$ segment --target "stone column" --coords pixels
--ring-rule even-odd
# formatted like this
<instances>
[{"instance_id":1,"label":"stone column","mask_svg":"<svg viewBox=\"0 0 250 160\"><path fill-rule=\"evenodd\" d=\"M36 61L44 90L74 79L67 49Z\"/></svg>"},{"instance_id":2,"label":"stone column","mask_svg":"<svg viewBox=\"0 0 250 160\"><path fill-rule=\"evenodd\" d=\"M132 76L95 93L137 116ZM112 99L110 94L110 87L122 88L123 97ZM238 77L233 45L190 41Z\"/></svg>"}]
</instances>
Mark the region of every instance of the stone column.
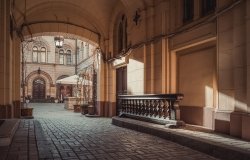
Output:
<instances>
[{"instance_id":1,"label":"stone column","mask_svg":"<svg viewBox=\"0 0 250 160\"><path fill-rule=\"evenodd\" d=\"M246 52L245 50L246 55L245 55L244 59L246 63L246 73L245 71L246 77L246 102L247 114L244 114L242 118L242 138L245 139L250 140L250 131L249 127L250 119L250 1L248 0L247 0L245 5L246 9L245 10L246 16L243 18L245 18L246 28L245 26L246 38Z\"/></svg>"},{"instance_id":2,"label":"stone column","mask_svg":"<svg viewBox=\"0 0 250 160\"><path fill-rule=\"evenodd\" d=\"M247 79L246 83L247 81L246 87L247 85L247 112L250 113L250 1L246 1L246 29L245 27L246 31L246 36L247 34L246 41L246 62L247 68L246 66L247 72L246 72L247 74Z\"/></svg>"},{"instance_id":3,"label":"stone column","mask_svg":"<svg viewBox=\"0 0 250 160\"><path fill-rule=\"evenodd\" d=\"M111 74L112 70L112 69L109 64L106 63L108 62L104 62L103 59L106 60L107 56L108 57L110 56L105 54L109 54L109 49L108 51L109 45L109 41L107 40L102 40L100 46L99 46L104 53L100 55L100 62L99 67L97 71L97 100L96 111L98 115L103 116L108 116L109 103L110 105L111 103L111 98L109 97L115 97L114 92L111 91L114 86L109 84L113 84L113 80L112 82L110 82L112 78L113 75Z\"/></svg>"},{"instance_id":4,"label":"stone column","mask_svg":"<svg viewBox=\"0 0 250 160\"><path fill-rule=\"evenodd\" d=\"M233 110L241 112L245 112L247 111L246 98L246 62L245 58L246 54L246 46L245 48L246 40L246 35L245 10L245 6L244 8L245 3L242 2L242 3L235 7L234 10L233 17L234 15L233 26L233 51L232 49L233 63L234 87L235 109Z\"/></svg>"},{"instance_id":5,"label":"stone column","mask_svg":"<svg viewBox=\"0 0 250 160\"><path fill-rule=\"evenodd\" d=\"M0 118L11 118L12 114L11 103L12 105L12 60L12 52L11 48L12 42L10 35L10 2L12 1L6 0L1 0L0 3L0 54Z\"/></svg>"},{"instance_id":6,"label":"stone column","mask_svg":"<svg viewBox=\"0 0 250 160\"><path fill-rule=\"evenodd\" d=\"M14 115L13 113L14 118L20 118L20 110L21 106L20 99L20 87L21 89L20 82L20 69L21 65L20 60L21 56L20 49L21 42L19 38L18 38L16 34L14 34L13 43L13 56L12 63L14 67L12 67L12 86L13 88L12 93L13 103L13 107Z\"/></svg>"}]
</instances>

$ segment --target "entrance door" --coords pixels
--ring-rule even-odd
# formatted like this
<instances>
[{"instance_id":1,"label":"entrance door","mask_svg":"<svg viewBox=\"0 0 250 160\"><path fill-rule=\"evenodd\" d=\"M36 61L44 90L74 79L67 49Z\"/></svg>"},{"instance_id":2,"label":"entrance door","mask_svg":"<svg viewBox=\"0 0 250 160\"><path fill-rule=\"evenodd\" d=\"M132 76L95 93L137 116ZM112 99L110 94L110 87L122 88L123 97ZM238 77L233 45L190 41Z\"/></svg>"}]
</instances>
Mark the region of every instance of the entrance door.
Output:
<instances>
[{"instance_id":1,"label":"entrance door","mask_svg":"<svg viewBox=\"0 0 250 160\"><path fill-rule=\"evenodd\" d=\"M127 67L120 67L122 68L118 68L116 71L116 91L117 95L122 94L127 94Z\"/></svg>"},{"instance_id":2,"label":"entrance door","mask_svg":"<svg viewBox=\"0 0 250 160\"><path fill-rule=\"evenodd\" d=\"M118 68L116 71L116 95L117 97L116 100L117 98L116 102L118 102L118 95L125 94L127 94L127 67L120 67L122 68ZM119 109L118 107L120 106L116 105L117 109L116 107L117 115L119 114Z\"/></svg>"},{"instance_id":3,"label":"entrance door","mask_svg":"<svg viewBox=\"0 0 250 160\"><path fill-rule=\"evenodd\" d=\"M33 83L33 99L45 99L45 83L44 79L40 78L38 78L34 80Z\"/></svg>"}]
</instances>

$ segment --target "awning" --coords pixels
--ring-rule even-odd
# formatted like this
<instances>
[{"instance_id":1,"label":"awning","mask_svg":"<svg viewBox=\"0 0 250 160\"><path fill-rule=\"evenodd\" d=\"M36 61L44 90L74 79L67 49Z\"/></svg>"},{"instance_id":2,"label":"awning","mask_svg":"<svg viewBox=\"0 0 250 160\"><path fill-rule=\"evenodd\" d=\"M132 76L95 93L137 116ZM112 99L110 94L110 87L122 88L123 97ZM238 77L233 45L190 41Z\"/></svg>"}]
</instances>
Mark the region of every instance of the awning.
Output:
<instances>
[{"instance_id":1,"label":"awning","mask_svg":"<svg viewBox=\"0 0 250 160\"><path fill-rule=\"evenodd\" d=\"M71 84L76 85L79 78L79 80L78 84L81 84L81 80L82 81L82 85L92 85L92 82L88 80L84 80L81 76L80 79L78 75L72 75L74 76L70 76L56 81L57 84Z\"/></svg>"}]
</instances>

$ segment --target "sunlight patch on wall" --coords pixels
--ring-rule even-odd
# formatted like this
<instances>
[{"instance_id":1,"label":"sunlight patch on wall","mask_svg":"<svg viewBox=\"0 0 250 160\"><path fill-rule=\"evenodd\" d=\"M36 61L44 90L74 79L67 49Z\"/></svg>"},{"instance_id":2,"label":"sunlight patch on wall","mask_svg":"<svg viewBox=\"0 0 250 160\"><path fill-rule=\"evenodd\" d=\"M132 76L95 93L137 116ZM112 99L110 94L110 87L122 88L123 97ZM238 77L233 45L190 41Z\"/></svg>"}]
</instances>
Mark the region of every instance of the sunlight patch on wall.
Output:
<instances>
[{"instance_id":1,"label":"sunlight patch on wall","mask_svg":"<svg viewBox=\"0 0 250 160\"><path fill-rule=\"evenodd\" d=\"M213 107L213 88L209 87L210 86L205 86L205 107Z\"/></svg>"},{"instance_id":2,"label":"sunlight patch on wall","mask_svg":"<svg viewBox=\"0 0 250 160\"><path fill-rule=\"evenodd\" d=\"M218 96L219 102L218 106L218 110L223 111L246 111L247 109L247 104L238 100L236 100L234 96L235 92L234 90L229 90L231 91L224 90L226 91L220 91ZM205 86L205 101L206 107L210 107L213 106L213 88L209 87L210 86Z\"/></svg>"},{"instance_id":3,"label":"sunlight patch on wall","mask_svg":"<svg viewBox=\"0 0 250 160\"><path fill-rule=\"evenodd\" d=\"M144 94L144 63L131 59L130 58L127 68L127 82L128 94Z\"/></svg>"}]
</instances>

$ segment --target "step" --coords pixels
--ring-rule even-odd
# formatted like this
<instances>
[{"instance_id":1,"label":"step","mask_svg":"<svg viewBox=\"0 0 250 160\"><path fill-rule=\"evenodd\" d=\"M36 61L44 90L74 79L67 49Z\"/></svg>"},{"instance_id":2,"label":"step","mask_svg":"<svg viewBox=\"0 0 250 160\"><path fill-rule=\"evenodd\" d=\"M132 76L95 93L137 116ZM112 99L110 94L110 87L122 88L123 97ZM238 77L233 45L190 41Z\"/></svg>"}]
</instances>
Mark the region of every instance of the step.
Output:
<instances>
[{"instance_id":1,"label":"step","mask_svg":"<svg viewBox=\"0 0 250 160\"><path fill-rule=\"evenodd\" d=\"M182 145L207 154L215 157L221 159L230 160L234 160L238 159L243 160L250 160L250 143L241 139L238 139L230 136L204 130L195 129L191 126L189 126L177 129L171 129L164 126L166 125L155 124L127 118L113 117L112 120L112 124L122 127L153 135Z\"/></svg>"},{"instance_id":2,"label":"step","mask_svg":"<svg viewBox=\"0 0 250 160\"><path fill-rule=\"evenodd\" d=\"M13 137L18 127L20 120L18 119L4 119L4 121L0 127L0 146L6 146L10 145Z\"/></svg>"}]
</instances>

